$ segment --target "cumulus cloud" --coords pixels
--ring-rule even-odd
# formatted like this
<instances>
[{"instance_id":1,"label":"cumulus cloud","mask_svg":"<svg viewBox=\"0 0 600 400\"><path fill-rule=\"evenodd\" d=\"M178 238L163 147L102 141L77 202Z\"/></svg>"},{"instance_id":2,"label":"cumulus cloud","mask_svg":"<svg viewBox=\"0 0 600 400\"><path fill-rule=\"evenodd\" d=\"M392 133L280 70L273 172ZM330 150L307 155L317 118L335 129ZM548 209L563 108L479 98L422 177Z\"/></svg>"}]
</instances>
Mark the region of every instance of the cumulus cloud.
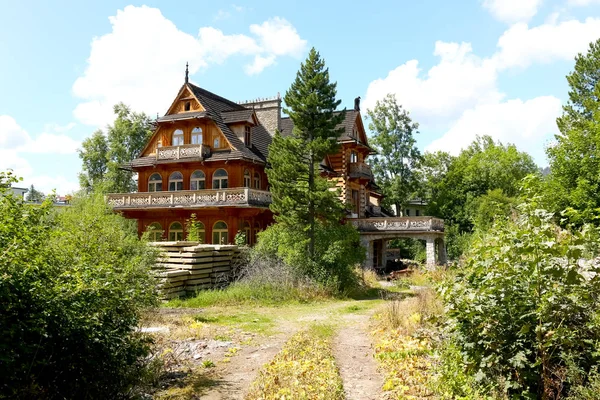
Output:
<instances>
[{"instance_id":1,"label":"cumulus cloud","mask_svg":"<svg viewBox=\"0 0 600 400\"><path fill-rule=\"evenodd\" d=\"M543 0L483 0L483 7L487 9L495 18L501 21L509 23L520 21L526 21L536 15L539 9L542 4Z\"/></svg>"},{"instance_id":2,"label":"cumulus cloud","mask_svg":"<svg viewBox=\"0 0 600 400\"><path fill-rule=\"evenodd\" d=\"M60 126L53 124L46 127L50 132L45 132L33 137L10 116L6 115L0 115L0 170L13 170L16 175L23 178L27 185L33 184L41 190L47 193L54 189L58 189L62 193L67 193L78 189L78 183L69 181L61 176L52 177L35 175L33 169L26 157L27 154L53 154L62 155L75 153L80 146L79 142L64 134L57 134L52 132L66 132L75 125Z\"/></svg>"},{"instance_id":3,"label":"cumulus cloud","mask_svg":"<svg viewBox=\"0 0 600 400\"><path fill-rule=\"evenodd\" d=\"M579 52L585 52L590 42L597 40L600 36L600 18L588 18L584 21L570 20L561 22L551 21L539 26L530 28L524 23L515 24L502 34L497 43L498 51L494 56L499 69L518 67L526 68L535 63L547 63L557 60L572 60Z\"/></svg>"},{"instance_id":4,"label":"cumulus cloud","mask_svg":"<svg viewBox=\"0 0 600 400\"><path fill-rule=\"evenodd\" d=\"M465 148L479 135L488 135L505 143L514 143L522 150L529 152L540 163L544 158L544 144L552 138L554 134L558 132L555 121L561 112L561 100L553 96L541 96L525 101L514 99L494 104L484 104L465 111L462 115L442 137L432 142L425 150L430 151L442 150L455 155Z\"/></svg>"},{"instance_id":5,"label":"cumulus cloud","mask_svg":"<svg viewBox=\"0 0 600 400\"><path fill-rule=\"evenodd\" d=\"M249 74L258 74L282 56L301 57L306 48L306 41L300 38L295 28L285 19L276 17L250 27L251 36L243 34L226 34L214 27L200 27L196 36L181 31L156 8L128 6L109 18L112 27L111 32L93 39L85 73L74 82L72 94L84 100L74 109L74 116L82 123L101 127L111 122L114 118L112 111L113 105L122 101L135 109L152 114L164 112L168 107L176 90L182 84L184 64L189 61L191 75L214 64L221 64L234 55L252 58L243 69Z\"/></svg>"},{"instance_id":6,"label":"cumulus cloud","mask_svg":"<svg viewBox=\"0 0 600 400\"><path fill-rule=\"evenodd\" d=\"M587 6L593 4L600 4L600 0L568 0L568 4L572 6Z\"/></svg>"}]
</instances>

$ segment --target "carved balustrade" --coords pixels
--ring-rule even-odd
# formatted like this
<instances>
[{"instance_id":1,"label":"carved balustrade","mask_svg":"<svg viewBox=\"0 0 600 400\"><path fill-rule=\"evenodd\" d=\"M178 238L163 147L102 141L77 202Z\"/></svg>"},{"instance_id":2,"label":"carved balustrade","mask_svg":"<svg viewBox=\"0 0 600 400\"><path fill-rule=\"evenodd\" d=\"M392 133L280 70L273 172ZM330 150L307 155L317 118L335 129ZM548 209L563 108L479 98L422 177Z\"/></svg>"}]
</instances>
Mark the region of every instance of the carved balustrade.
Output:
<instances>
[{"instance_id":1,"label":"carved balustrade","mask_svg":"<svg viewBox=\"0 0 600 400\"><path fill-rule=\"evenodd\" d=\"M122 209L176 207L188 207L192 208L222 206L245 206L268 207L272 200L271 192L248 188L230 188L228 189L210 189L191 191L192 190L168 192L149 192L117 194L110 194L105 197L108 205L116 209Z\"/></svg>"},{"instance_id":2,"label":"carved balustrade","mask_svg":"<svg viewBox=\"0 0 600 400\"><path fill-rule=\"evenodd\" d=\"M444 222L442 219L431 217L391 217L389 218L369 218L348 220L360 231L363 232L386 232L409 231L419 231L417 232L429 231L444 232Z\"/></svg>"},{"instance_id":3,"label":"carved balustrade","mask_svg":"<svg viewBox=\"0 0 600 400\"><path fill-rule=\"evenodd\" d=\"M161 147L157 148L156 155L157 160L176 160L190 158L198 158L202 159L210 154L210 149L207 145L191 144L186 145Z\"/></svg>"},{"instance_id":4,"label":"carved balustrade","mask_svg":"<svg viewBox=\"0 0 600 400\"><path fill-rule=\"evenodd\" d=\"M371 168L368 164L361 162L349 163L349 176L352 178L365 178L373 180L374 178Z\"/></svg>"}]
</instances>

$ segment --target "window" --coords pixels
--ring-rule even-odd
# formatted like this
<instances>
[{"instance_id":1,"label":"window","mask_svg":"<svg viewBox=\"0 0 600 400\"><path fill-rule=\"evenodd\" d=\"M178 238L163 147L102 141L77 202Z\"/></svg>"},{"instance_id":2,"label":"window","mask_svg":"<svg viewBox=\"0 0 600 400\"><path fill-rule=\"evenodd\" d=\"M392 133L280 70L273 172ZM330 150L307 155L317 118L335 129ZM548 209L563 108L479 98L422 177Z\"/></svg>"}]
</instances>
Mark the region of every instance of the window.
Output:
<instances>
[{"instance_id":1,"label":"window","mask_svg":"<svg viewBox=\"0 0 600 400\"><path fill-rule=\"evenodd\" d=\"M147 227L147 231L149 232L149 240L154 242L161 241L162 239L163 232L162 227L158 222L154 222Z\"/></svg>"},{"instance_id":2,"label":"window","mask_svg":"<svg viewBox=\"0 0 600 400\"><path fill-rule=\"evenodd\" d=\"M222 221L219 221L214 224L212 234L213 237L212 244L227 244L228 242L228 228L226 223Z\"/></svg>"},{"instance_id":3,"label":"window","mask_svg":"<svg viewBox=\"0 0 600 400\"><path fill-rule=\"evenodd\" d=\"M228 176L227 172L223 169L219 169L215 171L213 175L212 186L213 189L223 189L228 187Z\"/></svg>"},{"instance_id":4,"label":"window","mask_svg":"<svg viewBox=\"0 0 600 400\"><path fill-rule=\"evenodd\" d=\"M352 190L352 199L353 213L358 214L359 212L360 204L359 195L359 191L357 190Z\"/></svg>"},{"instance_id":5,"label":"window","mask_svg":"<svg viewBox=\"0 0 600 400\"><path fill-rule=\"evenodd\" d=\"M183 239L183 227L181 223L177 222L172 222L169 228L169 233L168 237L169 241L182 241Z\"/></svg>"},{"instance_id":6,"label":"window","mask_svg":"<svg viewBox=\"0 0 600 400\"><path fill-rule=\"evenodd\" d=\"M215 148L215 149L220 147L220 139L221 138L217 137L215 138L214 139L213 144L213 148Z\"/></svg>"},{"instance_id":7,"label":"window","mask_svg":"<svg viewBox=\"0 0 600 400\"><path fill-rule=\"evenodd\" d=\"M190 190L198 190L205 189L205 174L201 170L197 170L192 173L190 180Z\"/></svg>"},{"instance_id":8,"label":"window","mask_svg":"<svg viewBox=\"0 0 600 400\"><path fill-rule=\"evenodd\" d=\"M415 212L415 216L420 216L420 210L416 209Z\"/></svg>"},{"instance_id":9,"label":"window","mask_svg":"<svg viewBox=\"0 0 600 400\"><path fill-rule=\"evenodd\" d=\"M179 146L184 144L184 135L183 130L179 129L178 129L174 131L172 137L172 146Z\"/></svg>"},{"instance_id":10,"label":"window","mask_svg":"<svg viewBox=\"0 0 600 400\"><path fill-rule=\"evenodd\" d=\"M249 171L250 170L245 169L244 172L244 184L243 186L248 188L251 187L251 175Z\"/></svg>"},{"instance_id":11,"label":"window","mask_svg":"<svg viewBox=\"0 0 600 400\"><path fill-rule=\"evenodd\" d=\"M410 216L410 210L408 209L406 209L406 215L405 213L406 216Z\"/></svg>"},{"instance_id":12,"label":"window","mask_svg":"<svg viewBox=\"0 0 600 400\"><path fill-rule=\"evenodd\" d=\"M183 190L183 176L181 172L176 171L171 174L169 178L169 191L178 191Z\"/></svg>"},{"instance_id":13,"label":"window","mask_svg":"<svg viewBox=\"0 0 600 400\"><path fill-rule=\"evenodd\" d=\"M184 105L184 110L186 111L190 111L191 107L191 103L188 101L186 101Z\"/></svg>"},{"instance_id":14,"label":"window","mask_svg":"<svg viewBox=\"0 0 600 400\"><path fill-rule=\"evenodd\" d=\"M251 141L251 127L247 125L245 126L244 139L244 144L249 147L250 147Z\"/></svg>"},{"instance_id":15,"label":"window","mask_svg":"<svg viewBox=\"0 0 600 400\"><path fill-rule=\"evenodd\" d=\"M254 174L254 188L256 189L260 189L261 183L260 173L256 172Z\"/></svg>"},{"instance_id":16,"label":"window","mask_svg":"<svg viewBox=\"0 0 600 400\"><path fill-rule=\"evenodd\" d=\"M247 221L246 220L243 224L243 226L242 230L245 236L246 244L249 245L251 244L251 227L249 222Z\"/></svg>"},{"instance_id":17,"label":"window","mask_svg":"<svg viewBox=\"0 0 600 400\"><path fill-rule=\"evenodd\" d=\"M202 133L202 129L199 127L194 127L191 134L191 143L194 144L202 144L203 140Z\"/></svg>"},{"instance_id":18,"label":"window","mask_svg":"<svg viewBox=\"0 0 600 400\"><path fill-rule=\"evenodd\" d=\"M358 162L358 157L356 152L355 151L351 151L350 157L350 161L351 163L355 163Z\"/></svg>"},{"instance_id":19,"label":"window","mask_svg":"<svg viewBox=\"0 0 600 400\"><path fill-rule=\"evenodd\" d=\"M155 192L162 191L162 178L160 174L156 173L155 173L150 176L148 186L148 192Z\"/></svg>"}]
</instances>

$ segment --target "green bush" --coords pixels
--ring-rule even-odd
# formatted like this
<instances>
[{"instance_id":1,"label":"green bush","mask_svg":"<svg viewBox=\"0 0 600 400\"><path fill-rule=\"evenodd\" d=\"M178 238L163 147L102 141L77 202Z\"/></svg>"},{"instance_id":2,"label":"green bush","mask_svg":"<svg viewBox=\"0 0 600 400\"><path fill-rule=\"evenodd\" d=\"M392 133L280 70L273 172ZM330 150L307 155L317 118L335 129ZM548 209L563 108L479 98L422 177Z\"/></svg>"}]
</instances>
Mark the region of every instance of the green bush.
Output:
<instances>
[{"instance_id":1,"label":"green bush","mask_svg":"<svg viewBox=\"0 0 600 400\"><path fill-rule=\"evenodd\" d=\"M365 259L365 250L360 244L360 237L358 232L352 225L318 221L316 224L315 235L316 240L314 261L308 256L307 247L308 240L305 232L286 228L285 224L277 223L270 226L264 231L259 234L259 240L254 250L254 257L277 257L301 274L309 277L326 286L332 287L336 290L345 290L353 287L357 284L353 268Z\"/></svg>"},{"instance_id":2,"label":"green bush","mask_svg":"<svg viewBox=\"0 0 600 400\"><path fill-rule=\"evenodd\" d=\"M154 304L153 282L147 272L156 255L138 238L133 225L107 208L101 196L75 199L71 207L55 212L49 201L39 205L25 204L11 196L0 196L0 329L0 398L121 398L130 395L144 369L144 360L148 353L150 340L136 330L141 308ZM0 184L11 183L6 174L0 173Z\"/></svg>"},{"instance_id":3,"label":"green bush","mask_svg":"<svg viewBox=\"0 0 600 400\"><path fill-rule=\"evenodd\" d=\"M442 291L452 325L452 330L468 371L480 385L489 385L512 398L557 398L569 393L568 367L572 366L586 375L600 362L600 315L600 270L595 263L581 261L585 255L585 243L591 237L586 229L572 233L562 230L552 223L553 215L524 203L519 209L521 215L515 220L495 224L488 234L475 240L463 270Z\"/></svg>"}]
</instances>

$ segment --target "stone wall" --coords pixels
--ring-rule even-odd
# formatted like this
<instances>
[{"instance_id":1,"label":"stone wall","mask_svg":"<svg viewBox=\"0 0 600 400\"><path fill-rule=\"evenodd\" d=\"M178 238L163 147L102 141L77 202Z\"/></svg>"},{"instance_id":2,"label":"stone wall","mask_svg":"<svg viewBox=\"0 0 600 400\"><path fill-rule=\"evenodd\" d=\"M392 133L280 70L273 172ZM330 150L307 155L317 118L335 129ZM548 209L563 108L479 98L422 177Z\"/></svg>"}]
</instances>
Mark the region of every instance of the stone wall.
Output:
<instances>
[{"instance_id":1,"label":"stone wall","mask_svg":"<svg viewBox=\"0 0 600 400\"><path fill-rule=\"evenodd\" d=\"M281 99L278 94L277 97L265 99L260 99L253 101L244 102L240 104L247 108L254 109L259 120L271 135L274 135L276 130L280 129L281 119Z\"/></svg>"}]
</instances>

